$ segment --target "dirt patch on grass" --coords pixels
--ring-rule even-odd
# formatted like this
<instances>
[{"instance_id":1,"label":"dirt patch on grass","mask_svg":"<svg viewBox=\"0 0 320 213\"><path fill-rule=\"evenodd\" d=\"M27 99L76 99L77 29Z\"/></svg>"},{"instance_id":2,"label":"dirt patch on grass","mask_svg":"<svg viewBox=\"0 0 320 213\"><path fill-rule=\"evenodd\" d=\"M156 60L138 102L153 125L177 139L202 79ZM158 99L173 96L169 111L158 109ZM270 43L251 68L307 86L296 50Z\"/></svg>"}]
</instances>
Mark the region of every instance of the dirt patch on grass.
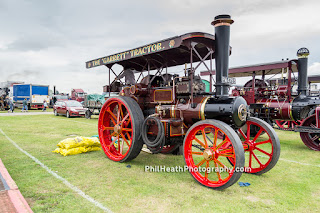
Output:
<instances>
[{"instance_id":1,"label":"dirt patch on grass","mask_svg":"<svg viewBox=\"0 0 320 213\"><path fill-rule=\"evenodd\" d=\"M252 202L261 202L268 205L275 205L275 202L273 200L267 199L262 199L258 197L252 196L248 196L244 198Z\"/></svg>"}]
</instances>

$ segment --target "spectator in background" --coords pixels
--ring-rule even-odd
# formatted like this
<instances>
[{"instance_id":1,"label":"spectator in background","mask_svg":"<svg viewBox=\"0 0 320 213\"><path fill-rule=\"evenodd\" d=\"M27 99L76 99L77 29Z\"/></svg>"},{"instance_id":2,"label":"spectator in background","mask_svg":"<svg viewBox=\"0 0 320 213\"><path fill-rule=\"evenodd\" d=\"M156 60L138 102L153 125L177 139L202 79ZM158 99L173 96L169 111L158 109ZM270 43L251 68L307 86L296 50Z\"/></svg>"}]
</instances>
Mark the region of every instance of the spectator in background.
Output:
<instances>
[{"instance_id":1,"label":"spectator in background","mask_svg":"<svg viewBox=\"0 0 320 213\"><path fill-rule=\"evenodd\" d=\"M28 112L27 98L26 97L23 101L23 107L21 111L24 112L22 111Z\"/></svg>"},{"instance_id":2,"label":"spectator in background","mask_svg":"<svg viewBox=\"0 0 320 213\"><path fill-rule=\"evenodd\" d=\"M43 103L43 107L42 111L46 111L47 105L47 103L45 99Z\"/></svg>"},{"instance_id":3,"label":"spectator in background","mask_svg":"<svg viewBox=\"0 0 320 213\"><path fill-rule=\"evenodd\" d=\"M7 102L10 108L8 111L9 112L13 113L13 103L11 99L9 98L7 98Z\"/></svg>"}]
</instances>

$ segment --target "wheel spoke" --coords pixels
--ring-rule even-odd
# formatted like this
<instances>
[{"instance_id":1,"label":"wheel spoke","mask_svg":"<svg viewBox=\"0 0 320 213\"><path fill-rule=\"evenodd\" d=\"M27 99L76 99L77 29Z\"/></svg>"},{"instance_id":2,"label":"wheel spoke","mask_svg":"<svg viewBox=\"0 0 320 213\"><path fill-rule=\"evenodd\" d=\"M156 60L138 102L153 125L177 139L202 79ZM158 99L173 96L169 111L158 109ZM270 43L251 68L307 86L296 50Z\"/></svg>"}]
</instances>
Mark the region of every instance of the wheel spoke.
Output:
<instances>
[{"instance_id":1,"label":"wheel spoke","mask_svg":"<svg viewBox=\"0 0 320 213\"><path fill-rule=\"evenodd\" d=\"M103 131L108 130L114 130L114 127L109 127L103 126Z\"/></svg>"},{"instance_id":2,"label":"wheel spoke","mask_svg":"<svg viewBox=\"0 0 320 213\"><path fill-rule=\"evenodd\" d=\"M201 160L197 165L194 166L198 167L202 165L206 160L205 159Z\"/></svg>"},{"instance_id":3,"label":"wheel spoke","mask_svg":"<svg viewBox=\"0 0 320 213\"><path fill-rule=\"evenodd\" d=\"M214 138L214 149L216 146L218 133L218 129L215 129Z\"/></svg>"},{"instance_id":4,"label":"wheel spoke","mask_svg":"<svg viewBox=\"0 0 320 213\"><path fill-rule=\"evenodd\" d=\"M320 136L316 135L310 139L313 141L314 141L318 139L319 137Z\"/></svg>"},{"instance_id":5,"label":"wheel spoke","mask_svg":"<svg viewBox=\"0 0 320 213\"><path fill-rule=\"evenodd\" d=\"M116 119L114 120L112 121L115 122L114 125L116 125L116 122L114 121L118 118L113 114L114 113L109 110L111 109L107 109L107 111L112 117L112 118Z\"/></svg>"},{"instance_id":6,"label":"wheel spoke","mask_svg":"<svg viewBox=\"0 0 320 213\"><path fill-rule=\"evenodd\" d=\"M123 124L125 120L129 117L129 114L127 114L121 121L122 125Z\"/></svg>"},{"instance_id":7,"label":"wheel spoke","mask_svg":"<svg viewBox=\"0 0 320 213\"><path fill-rule=\"evenodd\" d=\"M216 147L214 151L217 150L223 145L227 142L230 142L226 139L223 141L217 146Z\"/></svg>"},{"instance_id":8,"label":"wheel spoke","mask_svg":"<svg viewBox=\"0 0 320 213\"><path fill-rule=\"evenodd\" d=\"M249 167L252 168L252 151L248 152L250 153L249 156Z\"/></svg>"},{"instance_id":9,"label":"wheel spoke","mask_svg":"<svg viewBox=\"0 0 320 213\"><path fill-rule=\"evenodd\" d=\"M120 112L119 108L121 108L121 104L119 102L117 113L117 125L120 121Z\"/></svg>"},{"instance_id":10,"label":"wheel spoke","mask_svg":"<svg viewBox=\"0 0 320 213\"><path fill-rule=\"evenodd\" d=\"M219 156L228 157L235 157L235 155L233 151L233 148L228 148L230 149L222 150L219 152Z\"/></svg>"},{"instance_id":11,"label":"wheel spoke","mask_svg":"<svg viewBox=\"0 0 320 213\"><path fill-rule=\"evenodd\" d=\"M226 166L217 159L213 160L222 167L227 171L228 171L228 167Z\"/></svg>"},{"instance_id":12,"label":"wheel spoke","mask_svg":"<svg viewBox=\"0 0 320 213\"><path fill-rule=\"evenodd\" d=\"M121 133L121 135L123 139L126 143L129 148L130 148L130 145L124 135Z\"/></svg>"},{"instance_id":13,"label":"wheel spoke","mask_svg":"<svg viewBox=\"0 0 320 213\"><path fill-rule=\"evenodd\" d=\"M120 110L120 115L123 119L123 113L122 106L124 105L121 104L119 108L120 108L119 112ZM128 114L127 113L127 115L128 115Z\"/></svg>"},{"instance_id":14,"label":"wheel spoke","mask_svg":"<svg viewBox=\"0 0 320 213\"><path fill-rule=\"evenodd\" d=\"M215 166L215 171L218 177L219 181L222 179L221 176L220 170L218 168L218 164L215 160L214 162Z\"/></svg>"},{"instance_id":15,"label":"wheel spoke","mask_svg":"<svg viewBox=\"0 0 320 213\"><path fill-rule=\"evenodd\" d=\"M269 140L258 142L254 143L255 147L256 146L263 144L271 143L271 142L270 138Z\"/></svg>"},{"instance_id":16,"label":"wheel spoke","mask_svg":"<svg viewBox=\"0 0 320 213\"><path fill-rule=\"evenodd\" d=\"M261 134L263 132L262 128L261 128L252 141L253 142L255 142Z\"/></svg>"},{"instance_id":17,"label":"wheel spoke","mask_svg":"<svg viewBox=\"0 0 320 213\"><path fill-rule=\"evenodd\" d=\"M131 137L129 133L127 131L126 134L128 138L128 139L131 143Z\"/></svg>"},{"instance_id":18,"label":"wheel spoke","mask_svg":"<svg viewBox=\"0 0 320 213\"><path fill-rule=\"evenodd\" d=\"M242 129L240 128L239 130L240 134L245 138L243 139L247 140L247 138L244 133Z\"/></svg>"},{"instance_id":19,"label":"wheel spoke","mask_svg":"<svg viewBox=\"0 0 320 213\"><path fill-rule=\"evenodd\" d=\"M205 144L203 144L197 137L194 138L202 147L206 148Z\"/></svg>"},{"instance_id":20,"label":"wheel spoke","mask_svg":"<svg viewBox=\"0 0 320 213\"><path fill-rule=\"evenodd\" d=\"M270 158L272 155L272 153L269 153L257 147L255 147L255 149L265 154L266 156L267 154Z\"/></svg>"},{"instance_id":21,"label":"wheel spoke","mask_svg":"<svg viewBox=\"0 0 320 213\"><path fill-rule=\"evenodd\" d=\"M263 165L253 151L252 150L252 154L256 160L260 165L260 167L263 166Z\"/></svg>"},{"instance_id":22,"label":"wheel spoke","mask_svg":"<svg viewBox=\"0 0 320 213\"><path fill-rule=\"evenodd\" d=\"M203 155L203 152L196 152L192 151L191 154L198 155Z\"/></svg>"},{"instance_id":23,"label":"wheel spoke","mask_svg":"<svg viewBox=\"0 0 320 213\"><path fill-rule=\"evenodd\" d=\"M208 171L209 165L209 161L207 161L206 164L205 177L206 180L208 180Z\"/></svg>"},{"instance_id":24,"label":"wheel spoke","mask_svg":"<svg viewBox=\"0 0 320 213\"><path fill-rule=\"evenodd\" d=\"M130 128L122 128L122 131L131 132L132 132L132 129Z\"/></svg>"},{"instance_id":25,"label":"wheel spoke","mask_svg":"<svg viewBox=\"0 0 320 213\"><path fill-rule=\"evenodd\" d=\"M247 122L247 138L245 139L250 139L250 124L251 123Z\"/></svg>"},{"instance_id":26,"label":"wheel spoke","mask_svg":"<svg viewBox=\"0 0 320 213\"><path fill-rule=\"evenodd\" d=\"M205 143L205 146L207 149L208 145L206 138L206 135L204 129L201 130Z\"/></svg>"},{"instance_id":27,"label":"wheel spoke","mask_svg":"<svg viewBox=\"0 0 320 213\"><path fill-rule=\"evenodd\" d=\"M117 138L117 142L118 154L120 151L120 135L118 135Z\"/></svg>"}]
</instances>

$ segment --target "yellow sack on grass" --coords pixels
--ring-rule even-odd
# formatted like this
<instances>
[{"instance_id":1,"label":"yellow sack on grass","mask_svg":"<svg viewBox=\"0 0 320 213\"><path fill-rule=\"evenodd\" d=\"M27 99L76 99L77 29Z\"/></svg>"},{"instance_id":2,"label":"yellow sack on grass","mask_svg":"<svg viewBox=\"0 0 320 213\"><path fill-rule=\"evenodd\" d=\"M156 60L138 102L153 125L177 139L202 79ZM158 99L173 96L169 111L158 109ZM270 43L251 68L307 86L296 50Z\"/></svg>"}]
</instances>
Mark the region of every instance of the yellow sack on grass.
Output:
<instances>
[{"instance_id":1,"label":"yellow sack on grass","mask_svg":"<svg viewBox=\"0 0 320 213\"><path fill-rule=\"evenodd\" d=\"M64 156L78 154L93 151L97 151L101 150L101 145L99 139L96 137L84 137L80 136L82 137L69 138L62 140L56 145L60 148L57 148L52 152L59 153Z\"/></svg>"},{"instance_id":2,"label":"yellow sack on grass","mask_svg":"<svg viewBox=\"0 0 320 213\"><path fill-rule=\"evenodd\" d=\"M81 137L69 138L65 139L59 142L57 145L60 148L67 149L79 147L88 147L90 146L101 147L101 145L99 139L96 137L85 137L79 136Z\"/></svg>"}]
</instances>

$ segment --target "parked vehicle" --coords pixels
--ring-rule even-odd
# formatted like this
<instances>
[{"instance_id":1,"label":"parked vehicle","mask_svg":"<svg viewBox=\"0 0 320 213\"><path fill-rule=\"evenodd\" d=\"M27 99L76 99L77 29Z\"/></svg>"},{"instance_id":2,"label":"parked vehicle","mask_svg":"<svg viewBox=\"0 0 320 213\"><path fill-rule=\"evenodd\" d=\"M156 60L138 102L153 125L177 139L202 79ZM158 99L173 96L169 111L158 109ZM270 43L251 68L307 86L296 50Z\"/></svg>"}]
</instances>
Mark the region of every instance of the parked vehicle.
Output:
<instances>
[{"instance_id":1,"label":"parked vehicle","mask_svg":"<svg viewBox=\"0 0 320 213\"><path fill-rule=\"evenodd\" d=\"M84 101L84 97L86 93L81 89L72 89L71 94L71 100L75 100L79 102L80 102Z\"/></svg>"},{"instance_id":2,"label":"parked vehicle","mask_svg":"<svg viewBox=\"0 0 320 213\"><path fill-rule=\"evenodd\" d=\"M66 94L60 93L62 94L59 94L53 95L50 101L50 105L52 108L54 104L58 101L64 101L69 100L69 96Z\"/></svg>"},{"instance_id":3,"label":"parked vehicle","mask_svg":"<svg viewBox=\"0 0 320 213\"><path fill-rule=\"evenodd\" d=\"M62 115L64 115L69 118L71 117L84 116L85 116L85 112L86 110L82 105L80 102L72 100L68 100L64 101L57 101L53 107L53 112L55 116Z\"/></svg>"},{"instance_id":4,"label":"parked vehicle","mask_svg":"<svg viewBox=\"0 0 320 213\"><path fill-rule=\"evenodd\" d=\"M110 94L108 93L104 94L106 95L93 94L89 94L84 96L85 98L83 102L83 106L87 109L85 115L85 116L87 119L91 119L91 116L94 115L99 115L100 113L100 111L107 98L112 96L116 96L120 93L116 92L111 92Z\"/></svg>"},{"instance_id":5,"label":"parked vehicle","mask_svg":"<svg viewBox=\"0 0 320 213\"><path fill-rule=\"evenodd\" d=\"M49 86L47 85L43 85L23 84L16 84L14 85L13 86L13 101L18 107L22 107L22 103L25 98L27 99L28 107L28 109L33 108L38 108L38 109L43 107L43 103L45 100L48 104L50 100L49 95Z\"/></svg>"}]
</instances>

